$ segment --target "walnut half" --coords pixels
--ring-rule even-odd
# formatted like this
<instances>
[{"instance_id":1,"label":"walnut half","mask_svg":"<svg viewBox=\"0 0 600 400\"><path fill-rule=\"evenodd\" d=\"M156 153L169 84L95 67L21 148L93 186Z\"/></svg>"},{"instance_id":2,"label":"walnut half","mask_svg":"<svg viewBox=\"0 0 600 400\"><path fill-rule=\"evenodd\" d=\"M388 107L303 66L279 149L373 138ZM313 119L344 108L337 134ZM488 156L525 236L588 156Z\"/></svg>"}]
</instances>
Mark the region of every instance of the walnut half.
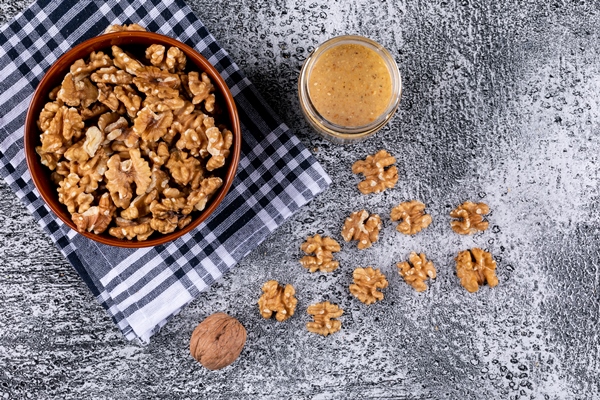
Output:
<instances>
[{"instance_id":1,"label":"walnut half","mask_svg":"<svg viewBox=\"0 0 600 400\"><path fill-rule=\"evenodd\" d=\"M355 162L352 167L352 173L357 174L362 173L366 179L358 184L358 188L361 193L365 194L382 192L386 189L394 187L398 180L398 172L396 167L392 165L397 160L385 150L381 150L374 155L370 155L364 160L360 160Z\"/></svg>"},{"instance_id":2,"label":"walnut half","mask_svg":"<svg viewBox=\"0 0 600 400\"><path fill-rule=\"evenodd\" d=\"M109 229L109 233L110 235L120 239L125 239L131 240L136 239L139 241L147 240L154 232L149 222L140 220L139 222L126 220L122 218L116 218L116 222L117 226Z\"/></svg>"},{"instance_id":3,"label":"walnut half","mask_svg":"<svg viewBox=\"0 0 600 400\"><path fill-rule=\"evenodd\" d=\"M116 209L108 193L104 193L100 198L98 206L93 206L81 214L77 213L72 214L72 219L79 231L92 231L97 234L104 232L108 227L115 213Z\"/></svg>"},{"instance_id":4,"label":"walnut half","mask_svg":"<svg viewBox=\"0 0 600 400\"><path fill-rule=\"evenodd\" d=\"M366 210L360 210L362 211L353 212L345 221L341 234L345 241L355 240L358 241L357 247L360 249L365 249L371 247L373 243L377 241L381 227L381 220L378 214L374 214L370 215Z\"/></svg>"},{"instance_id":5,"label":"walnut half","mask_svg":"<svg viewBox=\"0 0 600 400\"><path fill-rule=\"evenodd\" d=\"M341 248L338 242L329 237L322 237L318 234L307 238L306 242L301 245L301 250L308 254L301 259L300 263L312 273L318 270L322 272L331 272L339 267L339 262L333 260L333 252L339 252ZM311 256L310 254L315 254L315 256Z\"/></svg>"},{"instance_id":6,"label":"walnut half","mask_svg":"<svg viewBox=\"0 0 600 400\"><path fill-rule=\"evenodd\" d=\"M293 316L297 304L297 300L295 297L295 290L293 286L289 284L284 287L275 280L270 280L265 283L262 288L263 293L258 301L259 310L262 317L266 319L271 318L274 314L277 321L282 322Z\"/></svg>"},{"instance_id":7,"label":"walnut half","mask_svg":"<svg viewBox=\"0 0 600 400\"><path fill-rule=\"evenodd\" d=\"M471 249L460 252L456 258L457 275L460 280L462 286L468 291L472 293L478 291L479 287L486 282L491 287L495 287L498 283L498 279L495 273L496 267L496 263L491 254L479 248Z\"/></svg>"},{"instance_id":8,"label":"walnut half","mask_svg":"<svg viewBox=\"0 0 600 400\"><path fill-rule=\"evenodd\" d=\"M141 157L139 149L130 149L129 152L130 159L122 161L118 154L113 155L109 160L107 164L108 168L105 174L108 189L116 206L126 209L129 207L133 192L130 184L136 183L136 195L143 195L151 182L151 171L147 161Z\"/></svg>"},{"instance_id":9,"label":"walnut half","mask_svg":"<svg viewBox=\"0 0 600 400\"><path fill-rule=\"evenodd\" d=\"M454 232L465 235L468 234L473 234L479 231L483 231L487 229L489 224L485 221L483 216L489 213L489 207L484 203L475 203L468 201L460 205L450 213L450 217L459 219L451 221L451 226Z\"/></svg>"},{"instance_id":10,"label":"walnut half","mask_svg":"<svg viewBox=\"0 0 600 400\"><path fill-rule=\"evenodd\" d=\"M384 274L378 269L374 269L371 267L363 268L359 267L354 270L353 274L354 284L351 284L349 288L351 293L362 302L368 305L383 299L385 295L377 289L382 289L388 287L388 282Z\"/></svg>"},{"instance_id":11,"label":"walnut half","mask_svg":"<svg viewBox=\"0 0 600 400\"><path fill-rule=\"evenodd\" d=\"M309 315L313 315L314 321L306 323L307 330L314 333L324 336L337 332L341 329L341 321L334 319L339 317L343 314L343 310L338 306L327 301L308 306L307 312Z\"/></svg>"},{"instance_id":12,"label":"walnut half","mask_svg":"<svg viewBox=\"0 0 600 400\"><path fill-rule=\"evenodd\" d=\"M407 235L414 235L431 224L432 220L431 216L424 213L425 205L417 200L413 200L408 202L404 202L395 207L391 211L391 217L392 221L400 221L396 229L400 232Z\"/></svg>"},{"instance_id":13,"label":"walnut half","mask_svg":"<svg viewBox=\"0 0 600 400\"><path fill-rule=\"evenodd\" d=\"M405 282L414 288L417 292L421 292L427 289L425 282L428 278L434 279L436 276L436 270L432 262L426 259L426 256L421 252L418 256L414 251L409 255L409 260L397 264L399 274L404 278Z\"/></svg>"}]
</instances>

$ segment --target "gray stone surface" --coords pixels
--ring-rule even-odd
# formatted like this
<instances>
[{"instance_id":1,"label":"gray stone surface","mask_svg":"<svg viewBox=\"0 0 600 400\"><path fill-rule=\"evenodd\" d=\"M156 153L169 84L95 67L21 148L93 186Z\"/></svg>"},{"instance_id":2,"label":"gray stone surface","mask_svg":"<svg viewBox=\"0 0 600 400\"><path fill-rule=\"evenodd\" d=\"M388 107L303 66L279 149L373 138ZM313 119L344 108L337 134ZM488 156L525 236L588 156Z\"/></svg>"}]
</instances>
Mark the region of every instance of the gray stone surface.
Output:
<instances>
[{"instance_id":1,"label":"gray stone surface","mask_svg":"<svg viewBox=\"0 0 600 400\"><path fill-rule=\"evenodd\" d=\"M556 0L483 1L306 1L193 1L189 4L334 179L331 188L294 216L224 278L172 320L145 348L125 341L82 282L1 180L0 186L0 398L337 398L588 399L600 397L599 334L600 227L598 182L600 71L599 7L597 2ZM346 146L333 145L312 135L301 116L296 95L296 81L302 61L319 42L345 32L361 34L381 42L395 55L405 82L401 108L387 129L362 144ZM339 238L343 217L360 206L380 214L384 221L380 242L365 252L343 243L340 269L330 274L309 274L297 262L303 237L319 232ZM219 310L237 317L248 330L248 342L237 362L224 370L209 373L188 355L189 334L201 319ZM396 188L379 195L361 196L356 189L358 178L350 172L351 163L383 147L397 156L400 178ZM470 295L457 283L453 259L458 251L480 245L493 253L498 263L499 286ZM263 281L274 278L297 286L299 312L287 323L261 320L255 305ZM491 205L491 229L475 237L460 237L450 231L448 212L465 199L482 200ZM347 289L354 266L379 266L391 282L383 302L367 307L350 296ZM426 202L434 220L431 227L411 238L398 234L387 216L392 206L414 197ZM439 275L426 293L415 294L396 273L395 265L413 250L426 252L438 268ZM342 331L325 339L304 330L307 305L325 299L339 303L345 310ZM0 24L25 7L29 1L0 0Z\"/></svg>"}]
</instances>

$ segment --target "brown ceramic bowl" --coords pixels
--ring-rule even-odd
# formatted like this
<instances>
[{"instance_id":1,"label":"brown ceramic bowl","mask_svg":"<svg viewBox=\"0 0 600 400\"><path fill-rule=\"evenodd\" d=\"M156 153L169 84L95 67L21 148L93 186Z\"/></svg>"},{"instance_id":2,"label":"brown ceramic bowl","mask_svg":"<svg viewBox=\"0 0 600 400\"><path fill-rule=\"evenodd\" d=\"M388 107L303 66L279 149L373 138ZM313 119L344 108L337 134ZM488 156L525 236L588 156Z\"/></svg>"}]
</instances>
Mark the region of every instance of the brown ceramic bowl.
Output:
<instances>
[{"instance_id":1,"label":"brown ceramic bowl","mask_svg":"<svg viewBox=\"0 0 600 400\"><path fill-rule=\"evenodd\" d=\"M86 237L107 245L132 248L155 246L169 242L187 233L196 227L213 213L228 191L233 181L239 161L241 146L241 132L239 118L234 100L224 80L217 71L205 58L192 48L172 38L155 33L135 31L111 33L92 38L72 48L55 62L40 82L32 98L26 119L24 133L24 142L27 164L35 185L45 202L58 217L73 230L78 231L66 207L58 201L57 187L50 179L51 171L42 164L35 148L41 144L40 137L41 133L37 126L37 120L42 109L49 100L48 95L53 88L61 84L71 65L78 59L85 58L93 51L101 50L108 54L112 54L110 50L112 45L117 45L125 50L139 53L140 48L144 49L153 43L178 47L186 54L188 61L186 70L196 70L207 73L215 86L217 99L229 116L229 127L233 134L233 143L225 167L221 168L222 187L215 193L203 211L197 214L192 222L183 229L167 234L154 233L147 241L123 240L110 236L107 232L100 234L88 232L78 232Z\"/></svg>"}]
</instances>

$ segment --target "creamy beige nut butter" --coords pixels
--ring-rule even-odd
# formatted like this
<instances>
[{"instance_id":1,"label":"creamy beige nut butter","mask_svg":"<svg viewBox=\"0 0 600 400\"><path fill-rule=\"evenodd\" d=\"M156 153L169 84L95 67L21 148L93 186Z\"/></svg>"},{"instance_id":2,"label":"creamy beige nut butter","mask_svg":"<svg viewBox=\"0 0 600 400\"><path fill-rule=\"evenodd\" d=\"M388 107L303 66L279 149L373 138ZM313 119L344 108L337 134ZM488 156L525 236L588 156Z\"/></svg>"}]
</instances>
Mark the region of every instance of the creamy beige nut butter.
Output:
<instances>
[{"instance_id":1,"label":"creamy beige nut butter","mask_svg":"<svg viewBox=\"0 0 600 400\"><path fill-rule=\"evenodd\" d=\"M373 50L363 45L350 43L340 45L329 49L316 61L308 82L309 97L318 112L329 121L342 126L362 126L373 122L377 117L381 116L388 106L392 93L391 76L383 58Z\"/></svg>"},{"instance_id":2,"label":"creamy beige nut butter","mask_svg":"<svg viewBox=\"0 0 600 400\"><path fill-rule=\"evenodd\" d=\"M299 81L299 98L305 117L317 132L334 141L344 143L356 141L371 136L389 122L399 104L401 89L401 78L395 61L389 52L375 41L359 36L341 36L326 41L313 52L303 65Z\"/></svg>"}]
</instances>

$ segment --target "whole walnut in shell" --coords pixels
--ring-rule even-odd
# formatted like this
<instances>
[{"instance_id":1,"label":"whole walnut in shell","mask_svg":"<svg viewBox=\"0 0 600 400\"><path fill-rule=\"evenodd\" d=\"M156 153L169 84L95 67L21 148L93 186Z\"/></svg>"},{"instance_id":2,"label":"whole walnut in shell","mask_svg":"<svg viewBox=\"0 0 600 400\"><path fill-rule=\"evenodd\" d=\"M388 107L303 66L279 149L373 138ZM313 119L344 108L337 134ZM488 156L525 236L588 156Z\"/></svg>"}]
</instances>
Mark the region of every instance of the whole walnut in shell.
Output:
<instances>
[{"instance_id":1,"label":"whole walnut in shell","mask_svg":"<svg viewBox=\"0 0 600 400\"><path fill-rule=\"evenodd\" d=\"M196 327L193 332L190 341L190 351L192 356L205 367L210 370L216 370L221 369L233 363L239 356L244 346L246 339L246 331L242 324L236 319L224 313L216 313L209 316Z\"/></svg>"}]
</instances>

